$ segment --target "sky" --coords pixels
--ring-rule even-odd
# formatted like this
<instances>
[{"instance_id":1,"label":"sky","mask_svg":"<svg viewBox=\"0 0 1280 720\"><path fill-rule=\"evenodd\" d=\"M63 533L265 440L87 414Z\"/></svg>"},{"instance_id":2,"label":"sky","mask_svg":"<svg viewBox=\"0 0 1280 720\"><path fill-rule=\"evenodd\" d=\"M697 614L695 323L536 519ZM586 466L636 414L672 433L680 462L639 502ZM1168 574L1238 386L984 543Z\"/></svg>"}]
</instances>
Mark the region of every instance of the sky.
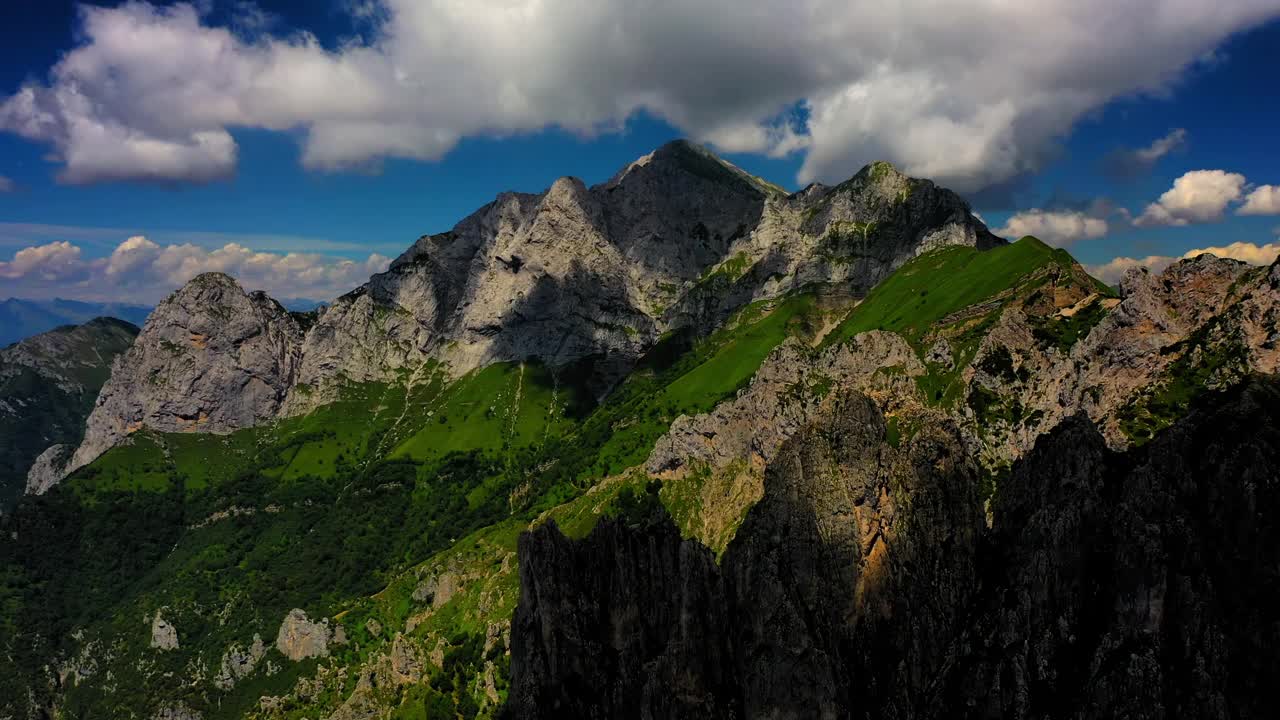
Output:
<instances>
[{"instance_id":1,"label":"sky","mask_svg":"<svg viewBox=\"0 0 1280 720\"><path fill-rule=\"evenodd\" d=\"M597 183L669 139L691 137L740 166L790 189L846 179L867 162L884 160L960 192L992 229L1012 239L1029 233L1068 250L1108 283L1139 263L1157 270L1183 255L1207 251L1256 263L1271 262L1280 248L1280 0L1025 0L874 0L224 0L78 3L46 0L0 8L0 296L155 302L197 273L217 269L281 298L329 299L360 284L421 235L445 230L504 190L540 191L565 174Z\"/></svg>"}]
</instances>

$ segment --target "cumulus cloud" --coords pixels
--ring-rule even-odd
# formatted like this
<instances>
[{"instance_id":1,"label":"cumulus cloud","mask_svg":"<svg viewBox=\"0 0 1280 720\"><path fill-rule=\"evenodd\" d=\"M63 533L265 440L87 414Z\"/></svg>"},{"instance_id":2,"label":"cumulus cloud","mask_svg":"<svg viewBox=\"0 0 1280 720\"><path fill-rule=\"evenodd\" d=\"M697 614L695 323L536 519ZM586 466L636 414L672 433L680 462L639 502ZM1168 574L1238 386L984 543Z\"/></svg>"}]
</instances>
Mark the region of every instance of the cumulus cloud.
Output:
<instances>
[{"instance_id":1,"label":"cumulus cloud","mask_svg":"<svg viewBox=\"0 0 1280 720\"><path fill-rule=\"evenodd\" d=\"M586 134L617 129L637 110L656 114L694 137L734 151L805 155L798 181L845 179L868 160L883 159L968 192L1034 171L1080 116L1119 96L1167 90L1185 70L1231 34L1280 15L1278 0L1238 0L1229 3L1087 0L971 0L940 15L935 0L779 0L634 3L623 0L380 0L352 0L345 5L357 25L371 30L333 50L303 32L280 36L210 25L193 5L155 6L135 0L113 8L86 6L81 10L81 43L50 70L47 82L27 85L0 102L0 128L52 146L63 163L62 181L81 183L109 180L206 181L226 176L235 169L237 146L228 129L242 127L301 131L305 166L328 170L367 165L388 157L430 160L448 152L463 136L515 134L555 126ZM806 124L786 119L799 105Z\"/></svg>"},{"instance_id":2,"label":"cumulus cloud","mask_svg":"<svg viewBox=\"0 0 1280 720\"><path fill-rule=\"evenodd\" d=\"M1177 259L1170 256L1151 255L1144 258L1117 257L1106 263L1086 266L1086 269L1090 274L1108 284L1113 285L1117 284L1126 272L1133 268L1144 267L1155 273L1161 272Z\"/></svg>"},{"instance_id":3,"label":"cumulus cloud","mask_svg":"<svg viewBox=\"0 0 1280 720\"><path fill-rule=\"evenodd\" d=\"M1280 186L1270 185L1260 185L1247 195L1242 206L1237 210L1237 214L1244 215L1280 215Z\"/></svg>"},{"instance_id":4,"label":"cumulus cloud","mask_svg":"<svg viewBox=\"0 0 1280 720\"><path fill-rule=\"evenodd\" d=\"M1276 261L1280 251L1280 243L1270 243L1259 245L1249 242L1237 242L1224 246L1213 246L1191 250L1182 256L1185 258L1192 258L1202 254L1211 254L1219 257L1239 260L1257 265L1268 265Z\"/></svg>"},{"instance_id":5,"label":"cumulus cloud","mask_svg":"<svg viewBox=\"0 0 1280 720\"><path fill-rule=\"evenodd\" d=\"M10 261L0 261L0 277L6 278L16 294L38 297L51 294L100 300L154 301L201 273L219 271L233 276L248 289L262 289L279 298L330 299L363 283L372 274L386 270L390 259L375 252L362 261L309 253L272 253L255 251L234 242L212 250L191 244L160 245L143 236L133 236L120 243L107 258L85 259L79 247L65 240L18 250Z\"/></svg>"},{"instance_id":6,"label":"cumulus cloud","mask_svg":"<svg viewBox=\"0 0 1280 720\"><path fill-rule=\"evenodd\" d=\"M80 276L84 271L85 265L81 258L81 250L67 241L60 241L38 246L34 246L20 249L10 261L0 261L0 277L8 279L35 278L46 282L67 280Z\"/></svg>"},{"instance_id":7,"label":"cumulus cloud","mask_svg":"<svg viewBox=\"0 0 1280 720\"><path fill-rule=\"evenodd\" d=\"M1177 128L1143 148L1120 150L1111 153L1103 160L1103 165L1108 174L1120 179L1129 179L1147 175L1162 158L1186 146L1187 131L1181 128Z\"/></svg>"},{"instance_id":8,"label":"cumulus cloud","mask_svg":"<svg viewBox=\"0 0 1280 720\"><path fill-rule=\"evenodd\" d=\"M1092 216L1084 212L1068 210L1049 210L1033 209L1015 214L996 233L1006 237L1017 238L1027 235L1032 235L1051 245L1062 247L1070 245L1082 239L1094 239L1106 235L1108 231L1108 223L1106 219Z\"/></svg>"},{"instance_id":9,"label":"cumulus cloud","mask_svg":"<svg viewBox=\"0 0 1280 720\"><path fill-rule=\"evenodd\" d=\"M1143 258L1117 257L1106 263L1086 266L1089 273L1109 284L1116 284L1130 268L1145 267L1157 274L1178 260L1193 258L1203 254L1210 254L1218 257L1234 259L1257 265L1268 265L1276 261L1280 254L1280 242L1259 245L1251 242L1237 242L1224 246L1215 246L1193 249L1179 257L1154 255Z\"/></svg>"},{"instance_id":10,"label":"cumulus cloud","mask_svg":"<svg viewBox=\"0 0 1280 720\"><path fill-rule=\"evenodd\" d=\"M1211 222L1221 220L1228 206L1242 198L1247 181L1243 175L1219 170L1198 170L1185 173L1176 179L1172 188L1161 195L1157 201L1149 205L1135 221L1136 225L1147 227Z\"/></svg>"},{"instance_id":11,"label":"cumulus cloud","mask_svg":"<svg viewBox=\"0 0 1280 720\"><path fill-rule=\"evenodd\" d=\"M13 180L0 174L0 193L12 192L16 189L16 185Z\"/></svg>"}]
</instances>

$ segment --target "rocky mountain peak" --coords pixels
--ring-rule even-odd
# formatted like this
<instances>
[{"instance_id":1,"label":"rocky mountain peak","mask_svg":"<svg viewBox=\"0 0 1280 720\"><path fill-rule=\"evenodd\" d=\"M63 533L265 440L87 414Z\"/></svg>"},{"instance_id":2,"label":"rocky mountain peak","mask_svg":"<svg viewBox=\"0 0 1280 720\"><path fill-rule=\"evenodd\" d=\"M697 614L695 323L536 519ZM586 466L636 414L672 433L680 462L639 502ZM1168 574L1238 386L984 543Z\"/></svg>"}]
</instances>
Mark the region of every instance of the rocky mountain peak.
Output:
<instances>
[{"instance_id":1,"label":"rocky mountain peak","mask_svg":"<svg viewBox=\"0 0 1280 720\"><path fill-rule=\"evenodd\" d=\"M857 297L912 257L941 245L993 246L998 243L959 197L926 181L910 179L887 163L873 163L836 188L813 187L791 195L688 141L678 139L629 164L607 182L589 187L579 178L562 177L540 194L505 192L445 233L423 236L369 283L337 300L304 328L265 294L248 294L230 277L215 272L197 277L158 307L119 374L105 390L76 463L86 462L137 428L225 432L281 414L302 413L333 400L348 382L410 382L432 360L454 378L494 362L534 360L553 367L593 358L593 387L604 393L663 333L682 328L711 331L742 306L810 286L839 284Z\"/></svg>"},{"instance_id":2,"label":"rocky mountain peak","mask_svg":"<svg viewBox=\"0 0 1280 720\"><path fill-rule=\"evenodd\" d=\"M603 187L613 189L629 181L634 182L638 179L670 179L682 176L696 177L704 182L723 186L738 192L761 197L788 194L782 188L756 177L718 156L708 149L685 139L678 139L669 142L624 167Z\"/></svg>"},{"instance_id":3,"label":"rocky mountain peak","mask_svg":"<svg viewBox=\"0 0 1280 720\"><path fill-rule=\"evenodd\" d=\"M292 315L263 292L246 293L234 279L224 273L207 273L197 276L158 305L128 352L118 358L87 422L86 437L66 470L80 467L142 427L165 432L227 432L274 418L295 378L303 332Z\"/></svg>"}]
</instances>

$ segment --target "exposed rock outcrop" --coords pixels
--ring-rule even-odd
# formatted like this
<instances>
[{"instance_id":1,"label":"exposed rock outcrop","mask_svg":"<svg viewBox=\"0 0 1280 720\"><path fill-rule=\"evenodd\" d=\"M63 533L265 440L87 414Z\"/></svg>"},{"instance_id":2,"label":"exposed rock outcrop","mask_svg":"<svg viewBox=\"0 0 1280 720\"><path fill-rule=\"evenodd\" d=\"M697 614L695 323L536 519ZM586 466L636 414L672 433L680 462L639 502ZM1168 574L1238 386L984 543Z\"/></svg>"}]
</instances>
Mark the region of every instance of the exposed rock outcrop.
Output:
<instances>
[{"instance_id":1,"label":"exposed rock outcrop","mask_svg":"<svg viewBox=\"0 0 1280 720\"><path fill-rule=\"evenodd\" d=\"M260 635L255 633L252 643L246 648L235 646L229 647L222 657L218 674L214 680L214 685L223 690L229 690L240 680L250 675L265 656L267 649Z\"/></svg>"},{"instance_id":2,"label":"exposed rock outcrop","mask_svg":"<svg viewBox=\"0 0 1280 720\"><path fill-rule=\"evenodd\" d=\"M151 720L202 720L202 714L192 709L188 706L182 703L171 705L167 705L156 711Z\"/></svg>"},{"instance_id":3,"label":"exposed rock outcrop","mask_svg":"<svg viewBox=\"0 0 1280 720\"><path fill-rule=\"evenodd\" d=\"M65 475L65 469L76 449L74 445L56 444L49 447L36 458L27 472L25 490L26 494L37 495L45 493L59 482Z\"/></svg>"},{"instance_id":4,"label":"exposed rock outcrop","mask_svg":"<svg viewBox=\"0 0 1280 720\"><path fill-rule=\"evenodd\" d=\"M976 467L954 430L931 424L900 449L892 448L875 404L856 394L826 402L818 419L782 445L766 476L765 497L753 508L717 568L709 550L679 536L669 521L603 522L584 541L568 541L552 526L542 526L520 540L522 596L512 628L513 682L508 711L514 717L722 718L741 717L1137 717L1264 717L1276 705L1280 616L1280 548L1273 519L1280 505L1280 382L1270 379L1207 398L1208 402L1150 444L1123 454L1112 450L1083 414L1062 423L1016 465L994 501L994 527L983 524Z\"/></svg>"},{"instance_id":5,"label":"exposed rock outcrop","mask_svg":"<svg viewBox=\"0 0 1280 720\"><path fill-rule=\"evenodd\" d=\"M224 433L274 418L295 378L303 334L294 317L278 303L260 292L246 294L233 278L220 273L206 273L195 278L155 308L130 350L118 359L88 421L84 440L74 455L68 471L83 466L128 435L144 427L157 431Z\"/></svg>"},{"instance_id":6,"label":"exposed rock outcrop","mask_svg":"<svg viewBox=\"0 0 1280 720\"><path fill-rule=\"evenodd\" d=\"M179 649L179 636L176 628L162 617L161 611L157 610L150 623L151 635L151 647L157 649L166 651Z\"/></svg>"},{"instance_id":7,"label":"exposed rock outcrop","mask_svg":"<svg viewBox=\"0 0 1280 720\"><path fill-rule=\"evenodd\" d=\"M827 400L823 418L784 444L767 473L764 498L752 509L718 568L711 552L694 541L683 540L668 519L637 527L604 520L584 542L568 541L551 525L531 532L521 540L521 599L512 627L513 681L510 703L516 717L839 717L852 702L911 702L943 667L967 599L976 591L975 557L982 525L975 470L954 430L933 425L900 450L884 443L886 428L878 409L864 396L853 392Z\"/></svg>"},{"instance_id":8,"label":"exposed rock outcrop","mask_svg":"<svg viewBox=\"0 0 1280 720\"><path fill-rule=\"evenodd\" d=\"M1032 448L1037 439L1077 413L1084 413L1097 423L1111 447L1119 449L1152 433L1141 422L1148 396L1195 376L1211 388L1228 387L1250 373L1274 374L1280 369L1280 350L1275 337L1280 310L1280 263L1264 269L1232 260L1205 256L1176 263L1157 276L1141 269L1128 273L1122 282L1118 301L1085 294L1078 282L1069 293L1035 279L1026 295L1009 297L955 380L957 402L939 404L924 396L916 381L935 367L952 372L953 350L942 332L920 353L895 332L871 331L817 352L793 339L775 349L743 391L704 415L679 418L656 444L646 464L648 471L665 477L678 476L700 466L716 470L740 461L757 465L769 462L778 447L810 421L829 387L853 387L874 397L885 411L906 417L946 415L961 428L968 446L990 472L1000 472ZM1039 327L1077 312L1098 314L1098 321L1066 352L1044 339ZM1006 413L979 412L994 405Z\"/></svg>"},{"instance_id":9,"label":"exposed rock outcrop","mask_svg":"<svg viewBox=\"0 0 1280 720\"><path fill-rule=\"evenodd\" d=\"M327 618L312 622L302 609L293 609L285 617L278 632L275 645L280 652L294 662L315 657L327 657L333 634Z\"/></svg>"},{"instance_id":10,"label":"exposed rock outcrop","mask_svg":"<svg viewBox=\"0 0 1280 720\"><path fill-rule=\"evenodd\" d=\"M940 688L935 717L949 711L971 717L1033 717L1053 708L1058 717L1264 717L1280 698L1274 679L1280 671L1280 657L1274 649L1280 640L1280 555L1275 518L1280 502L1280 384L1269 378L1219 395L1140 450L1121 455L1109 451L1101 436L1085 418L1073 418L1040 442L1002 485L994 503L995 524L990 539L992 550L972 626L957 649L958 658Z\"/></svg>"}]
</instances>

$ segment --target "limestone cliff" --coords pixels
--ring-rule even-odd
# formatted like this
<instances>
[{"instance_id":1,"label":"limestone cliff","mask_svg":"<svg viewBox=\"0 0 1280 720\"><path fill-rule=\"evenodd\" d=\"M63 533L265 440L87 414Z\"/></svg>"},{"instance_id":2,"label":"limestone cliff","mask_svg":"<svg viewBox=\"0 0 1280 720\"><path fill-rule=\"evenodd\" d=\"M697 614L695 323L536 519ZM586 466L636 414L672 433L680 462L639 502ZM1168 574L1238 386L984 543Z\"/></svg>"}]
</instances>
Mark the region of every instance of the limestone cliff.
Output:
<instances>
[{"instance_id":1,"label":"limestone cliff","mask_svg":"<svg viewBox=\"0 0 1280 720\"><path fill-rule=\"evenodd\" d=\"M336 301L307 336L299 378L302 391L290 394L286 412L303 412L329 399L344 381L411 379L428 358L443 362L454 375L497 361L535 359L554 367L585 358L596 358L597 390L602 392L666 331L686 326L706 333L744 304L808 285L839 282L855 297L919 252L949 244L989 247L998 243L959 197L928 182L907 178L885 163L872 164L842 186L788 195L690 143L677 140L632 163L607 182L590 188L575 178L562 178L540 195L506 193L446 233L424 237L366 285Z\"/></svg>"},{"instance_id":2,"label":"limestone cliff","mask_svg":"<svg viewBox=\"0 0 1280 720\"><path fill-rule=\"evenodd\" d=\"M231 277L218 273L207 273L195 278L156 307L129 351L118 358L88 420L84 440L71 459L67 472L86 464L142 426L158 431L224 433L275 417L296 375L303 332L295 318L277 302L260 292L246 293Z\"/></svg>"},{"instance_id":3,"label":"limestone cliff","mask_svg":"<svg viewBox=\"0 0 1280 720\"><path fill-rule=\"evenodd\" d=\"M759 466L772 460L779 446L813 418L826 387L854 387L871 395L907 428L924 418L949 416L988 472L997 475L1032 448L1038 438L1080 412L1095 422L1112 448L1148 440L1182 412L1168 403L1183 402L1193 387L1227 388L1251 373L1275 374L1280 368L1276 329L1280 313L1280 263L1265 269L1208 255L1174 264L1158 276L1138 269L1123 278L1118 302L1090 292L1086 284L1032 275L1024 286L991 303L945 318L913 347L897 333L872 331L816 351L793 339L777 348L739 395L701 416L679 418L657 445L647 461L647 471L670 479L704 466L716 470L742 462ZM1066 350L1045 330L1078 314L1093 314L1097 320ZM952 344L962 341L982 312L990 316L974 351L955 369ZM920 383L932 374L953 377L950 404L926 395Z\"/></svg>"},{"instance_id":4,"label":"limestone cliff","mask_svg":"<svg viewBox=\"0 0 1280 720\"><path fill-rule=\"evenodd\" d=\"M750 717L1038 718L1051 717L1263 717L1275 706L1280 595L1273 580L1280 571L1273 518L1280 505L1275 479L1279 464L1280 388L1272 378L1216 396L1150 444L1123 454L1110 451L1088 417L1075 415L1039 441L999 488L991 530L983 524L977 468L953 429L933 424L896 449L873 402L855 394L826 401L814 421L782 445L766 474L765 490L717 567L708 549L681 537L665 517L639 524L604 522L583 541L569 541L548 524L521 540L521 598L512 627L511 717L721 718Z\"/></svg>"}]
</instances>

